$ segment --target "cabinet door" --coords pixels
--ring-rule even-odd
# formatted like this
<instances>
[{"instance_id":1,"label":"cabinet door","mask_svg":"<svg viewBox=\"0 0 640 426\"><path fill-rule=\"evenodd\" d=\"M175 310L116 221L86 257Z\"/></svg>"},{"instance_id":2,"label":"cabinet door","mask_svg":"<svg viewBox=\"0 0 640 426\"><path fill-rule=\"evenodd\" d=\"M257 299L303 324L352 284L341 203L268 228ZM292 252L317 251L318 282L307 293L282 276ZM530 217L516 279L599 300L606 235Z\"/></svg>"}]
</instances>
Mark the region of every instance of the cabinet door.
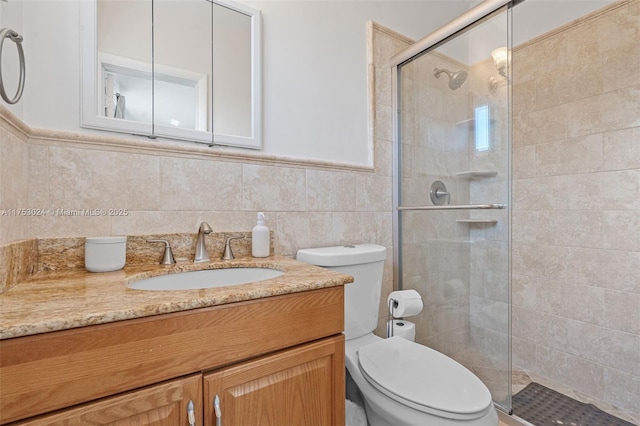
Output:
<instances>
[{"instance_id":1,"label":"cabinet door","mask_svg":"<svg viewBox=\"0 0 640 426\"><path fill-rule=\"evenodd\" d=\"M202 425L202 375L198 374L141 389L106 398L52 414L42 416L38 418L15 423L19 425L39 426L66 425L150 426L189 426L187 409L189 401L193 401L195 422L197 426Z\"/></svg>"},{"instance_id":2,"label":"cabinet door","mask_svg":"<svg viewBox=\"0 0 640 426\"><path fill-rule=\"evenodd\" d=\"M211 373L204 376L205 408L205 425L216 426L216 419L213 404L214 398L218 395L221 403L222 422L223 426L245 426L249 425L272 426L295 425L331 426L344 424L345 393L344 370L344 337L340 335L290 349Z\"/></svg>"}]
</instances>

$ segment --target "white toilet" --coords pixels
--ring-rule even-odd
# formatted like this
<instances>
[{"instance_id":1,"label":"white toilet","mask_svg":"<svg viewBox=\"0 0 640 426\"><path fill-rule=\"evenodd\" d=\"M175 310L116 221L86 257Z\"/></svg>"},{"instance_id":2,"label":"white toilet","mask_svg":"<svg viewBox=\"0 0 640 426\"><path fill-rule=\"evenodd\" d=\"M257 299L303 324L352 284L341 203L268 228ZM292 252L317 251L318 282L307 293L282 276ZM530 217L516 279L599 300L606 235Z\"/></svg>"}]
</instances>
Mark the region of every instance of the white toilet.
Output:
<instances>
[{"instance_id":1,"label":"white toilet","mask_svg":"<svg viewBox=\"0 0 640 426\"><path fill-rule=\"evenodd\" d=\"M331 269L353 276L355 281L345 286L345 361L347 370L363 396L369 426L403 426L450 425L495 426L499 423L489 390L474 374L452 359L432 349L399 337L384 339L372 334L377 326L382 283L383 266L386 258L386 248L371 243L353 246L331 247L298 250L297 260Z\"/></svg>"}]
</instances>

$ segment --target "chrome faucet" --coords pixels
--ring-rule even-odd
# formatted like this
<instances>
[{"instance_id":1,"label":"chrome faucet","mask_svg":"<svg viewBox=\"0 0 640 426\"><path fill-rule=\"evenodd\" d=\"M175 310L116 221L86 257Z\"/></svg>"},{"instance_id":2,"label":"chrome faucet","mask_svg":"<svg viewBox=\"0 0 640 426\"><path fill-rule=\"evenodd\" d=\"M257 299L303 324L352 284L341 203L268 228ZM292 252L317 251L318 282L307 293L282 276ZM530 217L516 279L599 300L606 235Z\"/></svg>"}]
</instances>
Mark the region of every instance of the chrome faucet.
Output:
<instances>
[{"instance_id":1,"label":"chrome faucet","mask_svg":"<svg viewBox=\"0 0 640 426\"><path fill-rule=\"evenodd\" d=\"M162 243L165 245L162 259L160 262L161 265L172 265L176 263L170 245L168 241L163 239L151 239L146 241L150 243Z\"/></svg>"},{"instance_id":2,"label":"chrome faucet","mask_svg":"<svg viewBox=\"0 0 640 426\"><path fill-rule=\"evenodd\" d=\"M230 237L226 239L225 247L221 259L224 260L231 260L235 259L231 246L231 241L237 239L244 239L244 237Z\"/></svg>"},{"instance_id":3,"label":"chrome faucet","mask_svg":"<svg viewBox=\"0 0 640 426\"><path fill-rule=\"evenodd\" d=\"M213 231L207 222L202 222L199 228L194 260L194 263L206 262L211 261L205 244L205 236Z\"/></svg>"}]
</instances>

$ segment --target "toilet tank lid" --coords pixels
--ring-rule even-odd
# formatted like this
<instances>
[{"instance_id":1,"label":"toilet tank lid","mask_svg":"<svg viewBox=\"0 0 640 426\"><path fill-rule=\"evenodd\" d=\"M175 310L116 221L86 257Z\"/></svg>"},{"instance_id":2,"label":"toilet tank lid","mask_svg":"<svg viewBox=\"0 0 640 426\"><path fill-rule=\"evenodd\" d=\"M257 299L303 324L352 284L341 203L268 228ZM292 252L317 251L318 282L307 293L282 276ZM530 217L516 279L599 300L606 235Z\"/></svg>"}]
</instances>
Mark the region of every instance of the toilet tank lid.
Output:
<instances>
[{"instance_id":1,"label":"toilet tank lid","mask_svg":"<svg viewBox=\"0 0 640 426\"><path fill-rule=\"evenodd\" d=\"M356 245L352 245L328 247L304 249L297 250L297 260L319 266L341 266L363 264L385 260L386 258L386 248L382 246L374 244L360 244Z\"/></svg>"}]
</instances>

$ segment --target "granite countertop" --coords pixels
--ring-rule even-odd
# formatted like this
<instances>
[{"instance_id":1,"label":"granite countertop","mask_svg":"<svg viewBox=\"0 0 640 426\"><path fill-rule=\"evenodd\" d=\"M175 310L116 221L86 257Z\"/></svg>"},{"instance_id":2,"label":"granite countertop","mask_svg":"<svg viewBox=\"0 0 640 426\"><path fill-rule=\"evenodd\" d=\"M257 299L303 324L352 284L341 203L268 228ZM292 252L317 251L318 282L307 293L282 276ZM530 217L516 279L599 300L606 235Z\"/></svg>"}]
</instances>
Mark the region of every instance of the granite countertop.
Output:
<instances>
[{"instance_id":1,"label":"granite countertop","mask_svg":"<svg viewBox=\"0 0 640 426\"><path fill-rule=\"evenodd\" d=\"M272 256L264 259L240 258L230 261L214 261L202 264L182 262L172 266L150 265L140 265L128 266L119 271L103 273L90 273L83 269L74 269L37 273L0 295L0 340L105 323L225 304L316 289L339 286L352 282L353 278L347 275L280 256ZM263 267L281 270L285 273L278 277L253 283L208 289L169 291L149 291L128 289L126 284L146 278L171 273L229 267Z\"/></svg>"}]
</instances>

